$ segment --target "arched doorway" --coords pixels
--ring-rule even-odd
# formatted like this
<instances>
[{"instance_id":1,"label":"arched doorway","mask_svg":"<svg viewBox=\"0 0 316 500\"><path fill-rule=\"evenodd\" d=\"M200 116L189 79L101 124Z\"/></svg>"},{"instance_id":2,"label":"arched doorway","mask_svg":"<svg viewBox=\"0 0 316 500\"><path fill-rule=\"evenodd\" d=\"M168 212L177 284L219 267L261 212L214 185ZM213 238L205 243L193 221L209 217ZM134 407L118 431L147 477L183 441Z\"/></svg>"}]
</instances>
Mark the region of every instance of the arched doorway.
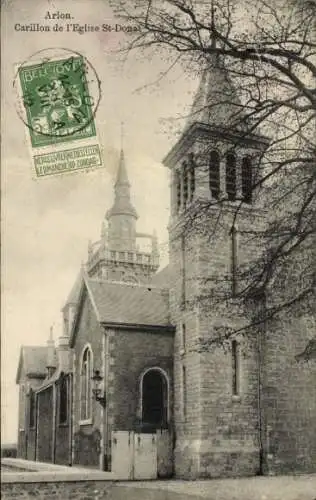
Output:
<instances>
[{"instance_id":1,"label":"arched doorway","mask_svg":"<svg viewBox=\"0 0 316 500\"><path fill-rule=\"evenodd\" d=\"M168 382L166 374L160 369L156 368L153 368L146 371L143 376L141 382L142 426L144 430L152 431L158 428L166 428L168 420Z\"/></svg>"}]
</instances>

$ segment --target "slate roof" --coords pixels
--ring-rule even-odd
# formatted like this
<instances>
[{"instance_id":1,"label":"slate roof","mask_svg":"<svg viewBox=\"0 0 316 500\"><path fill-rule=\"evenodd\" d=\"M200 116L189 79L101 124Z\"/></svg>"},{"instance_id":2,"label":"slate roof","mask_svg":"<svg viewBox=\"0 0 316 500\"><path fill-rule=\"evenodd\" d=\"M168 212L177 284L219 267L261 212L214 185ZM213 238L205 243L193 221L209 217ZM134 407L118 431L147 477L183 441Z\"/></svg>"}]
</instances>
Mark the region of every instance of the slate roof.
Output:
<instances>
[{"instance_id":1,"label":"slate roof","mask_svg":"<svg viewBox=\"0 0 316 500\"><path fill-rule=\"evenodd\" d=\"M46 368L47 364L47 346L22 346L20 352L20 356L16 380L18 384L21 376L22 367L25 374L28 376L32 375L32 376L41 378L46 376L47 370Z\"/></svg>"},{"instance_id":2,"label":"slate roof","mask_svg":"<svg viewBox=\"0 0 316 500\"><path fill-rule=\"evenodd\" d=\"M83 272L81 269L69 294L65 303L64 308L68 305L73 304L71 305L75 305L78 304L80 296L81 285L82 283Z\"/></svg>"},{"instance_id":3,"label":"slate roof","mask_svg":"<svg viewBox=\"0 0 316 500\"><path fill-rule=\"evenodd\" d=\"M97 311L98 320L102 323L112 323L146 325L165 326L171 326L169 318L169 295L168 290L151 286L144 286L121 283L101 281L93 279L87 279L86 282L90 297Z\"/></svg>"},{"instance_id":4,"label":"slate roof","mask_svg":"<svg viewBox=\"0 0 316 500\"><path fill-rule=\"evenodd\" d=\"M152 276L152 278L151 283L156 286L161 287L168 288L171 286L173 278L172 269L169 263L167 266L166 266L157 273Z\"/></svg>"},{"instance_id":5,"label":"slate roof","mask_svg":"<svg viewBox=\"0 0 316 500\"><path fill-rule=\"evenodd\" d=\"M243 114L243 109L235 88L228 75L228 73L220 58L215 55L211 57L207 66L203 71L200 83L192 105L185 129L189 128L192 124L197 122L207 124L214 126L226 126L232 122L233 117L238 116L239 120Z\"/></svg>"}]
</instances>

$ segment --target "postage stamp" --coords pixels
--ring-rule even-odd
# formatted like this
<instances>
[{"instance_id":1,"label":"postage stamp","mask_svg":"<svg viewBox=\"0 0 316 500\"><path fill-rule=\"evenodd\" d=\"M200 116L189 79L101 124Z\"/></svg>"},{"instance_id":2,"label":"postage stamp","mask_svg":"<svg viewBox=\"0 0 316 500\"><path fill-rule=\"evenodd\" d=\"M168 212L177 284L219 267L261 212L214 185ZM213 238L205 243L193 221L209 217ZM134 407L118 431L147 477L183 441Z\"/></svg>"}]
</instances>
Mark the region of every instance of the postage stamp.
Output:
<instances>
[{"instance_id":1,"label":"postage stamp","mask_svg":"<svg viewBox=\"0 0 316 500\"><path fill-rule=\"evenodd\" d=\"M91 63L81 54L65 49L45 49L33 55L18 67L14 84L17 90L17 113L27 128L31 147L36 177L51 174L77 170L81 168L101 165L100 149L96 141L96 133L95 116L101 97L101 88L99 79ZM78 140L83 146L74 148L71 155L70 145L79 146ZM59 149L66 146L67 150Z\"/></svg>"}]
</instances>

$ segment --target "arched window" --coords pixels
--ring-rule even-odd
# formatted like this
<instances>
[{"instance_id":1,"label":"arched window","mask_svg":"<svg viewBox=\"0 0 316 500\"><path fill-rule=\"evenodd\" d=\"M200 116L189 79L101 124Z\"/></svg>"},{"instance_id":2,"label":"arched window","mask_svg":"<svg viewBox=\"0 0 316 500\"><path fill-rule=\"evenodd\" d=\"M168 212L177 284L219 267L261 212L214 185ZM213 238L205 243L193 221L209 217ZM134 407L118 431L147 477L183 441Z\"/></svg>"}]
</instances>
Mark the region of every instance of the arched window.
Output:
<instances>
[{"instance_id":1,"label":"arched window","mask_svg":"<svg viewBox=\"0 0 316 500\"><path fill-rule=\"evenodd\" d=\"M59 423L62 424L66 424L68 421L68 409L69 391L68 384L69 380L66 376L62 376L59 383Z\"/></svg>"},{"instance_id":2,"label":"arched window","mask_svg":"<svg viewBox=\"0 0 316 500\"><path fill-rule=\"evenodd\" d=\"M240 363L240 346L236 339L232 340L231 348L232 354L232 395L235 396L239 396L240 394L240 368L241 370Z\"/></svg>"},{"instance_id":3,"label":"arched window","mask_svg":"<svg viewBox=\"0 0 316 500\"><path fill-rule=\"evenodd\" d=\"M231 229L231 277L232 295L236 297L237 289L237 267L238 263L237 261L238 257L237 250L238 250L237 245L237 231L235 225L233 225Z\"/></svg>"},{"instance_id":4,"label":"arched window","mask_svg":"<svg viewBox=\"0 0 316 500\"><path fill-rule=\"evenodd\" d=\"M211 151L210 155L209 172L209 185L211 193L213 198L217 199L219 198L220 190L220 157L218 152L216 151Z\"/></svg>"},{"instance_id":5,"label":"arched window","mask_svg":"<svg viewBox=\"0 0 316 500\"><path fill-rule=\"evenodd\" d=\"M229 200L234 201L236 198L236 157L234 154L230 153L226 155L226 191Z\"/></svg>"},{"instance_id":6,"label":"arched window","mask_svg":"<svg viewBox=\"0 0 316 500\"><path fill-rule=\"evenodd\" d=\"M251 203L252 201L252 170L251 161L250 157L247 156L242 159L242 193L243 201L246 203Z\"/></svg>"},{"instance_id":7,"label":"arched window","mask_svg":"<svg viewBox=\"0 0 316 500\"><path fill-rule=\"evenodd\" d=\"M91 384L92 368L92 353L91 349L88 345L83 351L81 368L80 401L81 405L80 412L80 420L87 420L91 418L92 414L91 408L92 398Z\"/></svg>"},{"instance_id":8,"label":"arched window","mask_svg":"<svg viewBox=\"0 0 316 500\"><path fill-rule=\"evenodd\" d=\"M183 187L183 207L185 208L187 204L188 198L188 167L186 163L183 163L182 168Z\"/></svg>"},{"instance_id":9,"label":"arched window","mask_svg":"<svg viewBox=\"0 0 316 500\"><path fill-rule=\"evenodd\" d=\"M195 178L194 163L192 162L191 161L189 169L190 183L190 201L192 201L194 195L195 187Z\"/></svg>"},{"instance_id":10,"label":"arched window","mask_svg":"<svg viewBox=\"0 0 316 500\"><path fill-rule=\"evenodd\" d=\"M169 393L168 395L169 388L168 379L164 371L159 368L151 368L144 373L141 379L141 396L142 418L142 424L144 429L152 430L154 429L166 427L168 422L168 403Z\"/></svg>"}]
</instances>

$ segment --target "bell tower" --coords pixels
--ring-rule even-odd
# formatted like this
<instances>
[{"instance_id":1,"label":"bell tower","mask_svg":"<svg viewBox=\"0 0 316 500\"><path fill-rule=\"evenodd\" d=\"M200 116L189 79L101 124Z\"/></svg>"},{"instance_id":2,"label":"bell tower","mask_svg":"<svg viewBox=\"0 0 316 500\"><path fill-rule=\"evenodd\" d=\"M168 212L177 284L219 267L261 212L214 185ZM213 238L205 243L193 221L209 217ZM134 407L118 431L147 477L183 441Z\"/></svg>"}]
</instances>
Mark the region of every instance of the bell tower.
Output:
<instances>
[{"instance_id":1,"label":"bell tower","mask_svg":"<svg viewBox=\"0 0 316 500\"><path fill-rule=\"evenodd\" d=\"M175 451L176 476L207 477L226 475L236 470L236 474L245 475L257 472L260 467L260 451L258 445L258 416L257 409L258 377L256 366L256 347L249 349L243 359L244 345L239 335L228 336L224 348L222 341L229 331L239 330L250 313L235 298L238 288L244 285L242 271L258 251L244 235L262 223L257 191L253 188L259 175L258 158L268 143L266 138L252 132L242 105L221 59L214 55L209 58L202 72L200 84L193 102L190 114L181 136L164 159L164 163L171 171L171 213L169 225L170 259L175 278L172 290L172 319L176 326L174 366L175 388L175 422L177 429L177 439Z\"/></svg>"},{"instance_id":2,"label":"bell tower","mask_svg":"<svg viewBox=\"0 0 316 500\"><path fill-rule=\"evenodd\" d=\"M159 267L159 257L157 237L155 231L151 234L136 232L136 225L138 215L131 201L130 190L130 183L128 177L123 148L121 148L116 179L114 186L114 202L112 206L107 212L101 228L101 237L99 241L89 244L88 252L87 271L89 276L106 280L128 282L137 284L147 283ZM149 244L149 249L141 250L139 243L139 239L146 239Z\"/></svg>"}]
</instances>

